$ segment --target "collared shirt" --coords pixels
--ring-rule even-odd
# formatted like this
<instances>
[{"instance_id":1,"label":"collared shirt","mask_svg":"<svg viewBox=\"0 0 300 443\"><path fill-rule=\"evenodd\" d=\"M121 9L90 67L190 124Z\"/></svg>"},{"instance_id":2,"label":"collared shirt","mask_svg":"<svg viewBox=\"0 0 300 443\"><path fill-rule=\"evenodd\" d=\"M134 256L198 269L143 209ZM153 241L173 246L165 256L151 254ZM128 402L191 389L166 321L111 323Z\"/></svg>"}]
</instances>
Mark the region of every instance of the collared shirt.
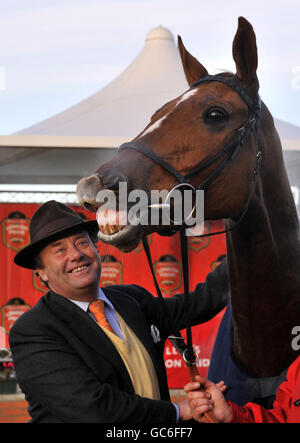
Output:
<instances>
[{"instance_id":1,"label":"collared shirt","mask_svg":"<svg viewBox=\"0 0 300 443\"><path fill-rule=\"evenodd\" d=\"M121 330L119 322L117 318L113 304L110 301L106 296L101 288L99 288L98 295L98 299L102 299L104 302L104 311L107 319L110 324L116 335L123 339L124 338ZM90 302L86 302L69 299L71 301L86 312L96 321L93 316L88 310L88 309Z\"/></svg>"}]
</instances>

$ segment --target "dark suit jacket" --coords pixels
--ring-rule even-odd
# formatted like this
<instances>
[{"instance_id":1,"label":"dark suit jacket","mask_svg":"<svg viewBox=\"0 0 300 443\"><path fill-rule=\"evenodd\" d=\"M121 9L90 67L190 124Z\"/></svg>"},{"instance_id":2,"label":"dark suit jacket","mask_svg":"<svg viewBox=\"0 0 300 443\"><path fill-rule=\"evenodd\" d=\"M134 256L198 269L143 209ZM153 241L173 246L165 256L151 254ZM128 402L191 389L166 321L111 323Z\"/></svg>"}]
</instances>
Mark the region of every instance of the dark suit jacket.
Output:
<instances>
[{"instance_id":1,"label":"dark suit jacket","mask_svg":"<svg viewBox=\"0 0 300 443\"><path fill-rule=\"evenodd\" d=\"M10 341L18 382L29 404L29 412L34 422L176 422L176 410L170 402L163 353L165 339L173 332L159 300L143 288L133 285L104 288L104 292L127 323L143 343L151 356L158 378L161 396L159 401L143 398L135 394L129 375L120 356L106 335L90 316L69 300L52 292L45 295L32 309L21 316L12 327L10 334ZM191 295L192 324L196 324L208 321L227 305L228 297L228 283L226 262L209 275L204 284L199 284ZM178 295L165 300L171 315L181 330L185 327L184 312L184 296ZM155 325L159 331L161 341L155 344L151 334L151 325Z\"/></svg>"}]
</instances>

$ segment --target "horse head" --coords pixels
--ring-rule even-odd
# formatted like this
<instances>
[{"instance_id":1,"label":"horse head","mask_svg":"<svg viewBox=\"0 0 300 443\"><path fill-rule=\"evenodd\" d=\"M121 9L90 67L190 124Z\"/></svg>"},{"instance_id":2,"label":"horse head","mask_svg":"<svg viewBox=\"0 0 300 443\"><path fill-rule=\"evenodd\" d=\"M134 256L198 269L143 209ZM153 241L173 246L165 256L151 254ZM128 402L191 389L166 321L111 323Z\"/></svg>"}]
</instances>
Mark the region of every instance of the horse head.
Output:
<instances>
[{"instance_id":1,"label":"horse head","mask_svg":"<svg viewBox=\"0 0 300 443\"><path fill-rule=\"evenodd\" d=\"M129 143L126 149L119 149L111 161L101 166L94 175L83 179L78 183L78 200L87 209L99 211L100 239L113 245L126 252L135 248L143 236L152 232L167 233L173 226L147 225L123 226L121 210L112 216L112 222L106 217L105 222L101 222L101 208L96 196L99 191L104 190L114 192L118 197L118 187L121 182L126 182L128 192L138 189L144 190L150 199L151 190L170 190L178 184L178 176L167 170L161 163L151 156L151 153L166 163L182 177L189 177L187 181L196 189L214 172L226 157L226 148L232 141L239 138L252 111L251 106L256 104L258 99L257 58L256 38L252 26L243 18L239 18L238 28L233 43L233 56L236 66L236 74L226 73L220 74L211 79L205 67L186 50L179 35L178 44L183 67L190 88L181 95L164 105L155 112L146 128ZM237 156L226 162L226 166L205 188L205 219L237 218L245 206L251 189L252 177L256 159L256 140L253 132L245 141ZM234 83L238 89L230 87L230 82ZM218 77L229 81L218 81ZM242 96L238 91L244 91ZM249 102L244 98L248 96ZM145 155L145 149L149 155Z\"/></svg>"}]
</instances>

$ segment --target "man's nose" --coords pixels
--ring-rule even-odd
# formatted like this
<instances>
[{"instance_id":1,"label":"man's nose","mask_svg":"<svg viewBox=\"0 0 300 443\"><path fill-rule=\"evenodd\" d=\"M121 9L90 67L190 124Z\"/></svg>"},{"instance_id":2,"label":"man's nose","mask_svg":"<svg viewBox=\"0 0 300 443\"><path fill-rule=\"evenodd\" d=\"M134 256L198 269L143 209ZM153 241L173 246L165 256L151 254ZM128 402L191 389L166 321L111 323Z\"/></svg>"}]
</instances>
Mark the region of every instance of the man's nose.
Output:
<instances>
[{"instance_id":1,"label":"man's nose","mask_svg":"<svg viewBox=\"0 0 300 443\"><path fill-rule=\"evenodd\" d=\"M70 259L74 261L75 260L79 260L84 255L80 249L75 245L72 245L69 250L69 255Z\"/></svg>"}]
</instances>

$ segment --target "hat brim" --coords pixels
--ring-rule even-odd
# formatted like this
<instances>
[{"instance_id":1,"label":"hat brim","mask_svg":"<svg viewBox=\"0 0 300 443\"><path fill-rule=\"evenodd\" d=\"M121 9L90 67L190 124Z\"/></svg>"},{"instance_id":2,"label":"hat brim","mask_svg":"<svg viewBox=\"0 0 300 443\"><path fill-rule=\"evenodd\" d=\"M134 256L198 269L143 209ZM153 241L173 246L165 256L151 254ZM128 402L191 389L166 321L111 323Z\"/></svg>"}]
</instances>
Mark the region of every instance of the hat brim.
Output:
<instances>
[{"instance_id":1,"label":"hat brim","mask_svg":"<svg viewBox=\"0 0 300 443\"><path fill-rule=\"evenodd\" d=\"M31 244L24 248L15 255L14 260L15 264L24 268L35 270L36 269L35 258L36 254L38 253L45 247L52 242L64 237L71 235L77 232L86 231L91 234L96 234L99 229L97 222L94 220L92 221L82 222L73 225L60 231L54 233L36 242Z\"/></svg>"}]
</instances>

